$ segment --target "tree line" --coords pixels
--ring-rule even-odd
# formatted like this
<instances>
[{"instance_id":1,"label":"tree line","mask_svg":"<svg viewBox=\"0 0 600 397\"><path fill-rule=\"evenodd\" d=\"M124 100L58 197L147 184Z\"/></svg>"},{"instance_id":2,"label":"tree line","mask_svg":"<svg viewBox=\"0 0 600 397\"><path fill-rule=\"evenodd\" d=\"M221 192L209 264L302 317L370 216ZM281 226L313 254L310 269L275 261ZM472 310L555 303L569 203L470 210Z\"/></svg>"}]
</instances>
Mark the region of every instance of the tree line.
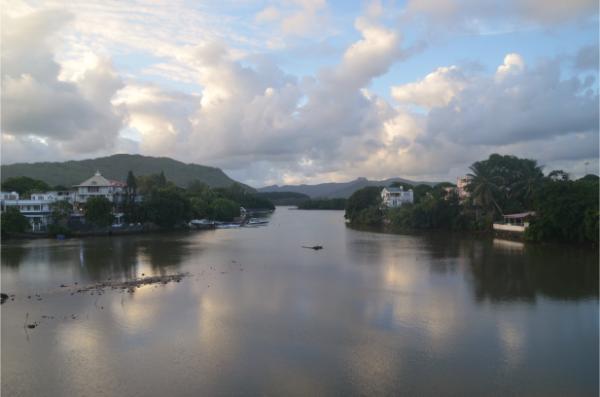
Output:
<instances>
[{"instance_id":1,"label":"tree line","mask_svg":"<svg viewBox=\"0 0 600 397\"><path fill-rule=\"evenodd\" d=\"M568 174L561 170L554 170L545 175L535 160L519 158L515 156L492 154L488 159L475 162L470 166L469 181L466 187L470 197L460 200L452 184L440 184L435 186L419 185L414 187L404 186L413 189L414 203L397 208L383 209L380 194L382 187L367 187L356 192L347 200L345 216L352 225L383 226L398 230L428 229L463 230L490 230L493 222L502 219L504 214L532 211L537 212L525 234L525 238L532 241L598 242L599 224L598 194L599 190L598 175L588 175L577 180L571 180Z\"/></svg>"},{"instance_id":2,"label":"tree line","mask_svg":"<svg viewBox=\"0 0 600 397\"><path fill-rule=\"evenodd\" d=\"M167 180L164 173L136 176L129 170L121 201L113 205L108 199L102 196L90 197L83 207L86 223L98 227L107 227L113 223L113 212L123 212L126 223L144 223L149 222L166 229L171 228L193 219L207 219L221 221L230 221L240 216L240 206L249 209L274 209L274 205L266 198L260 197L237 183L225 188L212 188L206 184L197 180L192 182L184 189ZM51 213L52 223L49 228L49 234L69 234L69 220L72 210L72 205L65 201L58 201L51 204ZM8 207L2 217L2 232L25 232L29 227L29 223L16 207ZM44 182L20 176L17 184L10 180L2 186L3 190L6 186L17 187L25 194L48 188Z\"/></svg>"}]
</instances>

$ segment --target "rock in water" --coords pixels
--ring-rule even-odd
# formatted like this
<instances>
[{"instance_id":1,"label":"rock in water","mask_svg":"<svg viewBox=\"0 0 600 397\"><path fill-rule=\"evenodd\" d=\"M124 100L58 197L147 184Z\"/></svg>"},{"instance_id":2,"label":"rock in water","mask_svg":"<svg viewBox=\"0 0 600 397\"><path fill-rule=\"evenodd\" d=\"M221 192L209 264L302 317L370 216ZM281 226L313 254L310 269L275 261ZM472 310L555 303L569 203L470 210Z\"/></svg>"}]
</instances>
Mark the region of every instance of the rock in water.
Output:
<instances>
[{"instance_id":1,"label":"rock in water","mask_svg":"<svg viewBox=\"0 0 600 397\"><path fill-rule=\"evenodd\" d=\"M8 295L4 293L0 293L0 304L3 304L9 297Z\"/></svg>"}]
</instances>

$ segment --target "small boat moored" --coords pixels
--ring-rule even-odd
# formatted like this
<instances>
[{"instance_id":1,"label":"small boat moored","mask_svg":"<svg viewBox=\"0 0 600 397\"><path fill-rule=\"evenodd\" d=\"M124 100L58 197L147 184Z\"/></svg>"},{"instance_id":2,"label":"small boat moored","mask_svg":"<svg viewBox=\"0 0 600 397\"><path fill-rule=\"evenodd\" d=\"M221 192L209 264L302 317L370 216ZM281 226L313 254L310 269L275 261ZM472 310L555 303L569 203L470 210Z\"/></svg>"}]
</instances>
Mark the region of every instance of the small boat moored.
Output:
<instances>
[{"instance_id":1,"label":"small boat moored","mask_svg":"<svg viewBox=\"0 0 600 397\"><path fill-rule=\"evenodd\" d=\"M270 222L266 219L262 218L250 218L247 223L247 225L253 226L256 225L262 225L267 224Z\"/></svg>"}]
</instances>

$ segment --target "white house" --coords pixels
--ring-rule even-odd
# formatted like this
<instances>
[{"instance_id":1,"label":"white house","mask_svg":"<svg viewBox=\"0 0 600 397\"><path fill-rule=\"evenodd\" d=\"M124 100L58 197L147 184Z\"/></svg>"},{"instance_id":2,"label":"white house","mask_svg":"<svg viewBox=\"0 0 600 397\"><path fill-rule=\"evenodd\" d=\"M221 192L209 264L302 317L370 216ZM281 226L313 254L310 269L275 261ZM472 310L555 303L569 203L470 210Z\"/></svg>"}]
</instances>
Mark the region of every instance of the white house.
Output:
<instances>
[{"instance_id":1,"label":"white house","mask_svg":"<svg viewBox=\"0 0 600 397\"><path fill-rule=\"evenodd\" d=\"M85 203L89 197L105 197L112 203L119 203L122 199L126 184L119 181L109 180L102 176L98 170L94 176L79 184L74 186L76 190L75 202L79 204Z\"/></svg>"},{"instance_id":2,"label":"white house","mask_svg":"<svg viewBox=\"0 0 600 397\"><path fill-rule=\"evenodd\" d=\"M72 204L75 202L75 196L76 196L74 191L48 191L50 192L38 193L31 193L31 200L39 200L60 201L66 201Z\"/></svg>"},{"instance_id":3,"label":"white house","mask_svg":"<svg viewBox=\"0 0 600 397\"><path fill-rule=\"evenodd\" d=\"M51 204L56 201L53 197L43 197L43 194L33 194L31 199L20 200L18 194L13 192L9 193L1 192L0 209L3 213L9 207L16 207L28 220L33 231L39 231L44 230L51 221ZM36 198L32 199L34 195Z\"/></svg>"},{"instance_id":4,"label":"white house","mask_svg":"<svg viewBox=\"0 0 600 397\"><path fill-rule=\"evenodd\" d=\"M396 208L401 206L404 204L410 204L414 201L412 189L404 190L402 186L397 188L393 187L384 187L381 192L381 196L383 205L389 208Z\"/></svg>"},{"instance_id":5,"label":"white house","mask_svg":"<svg viewBox=\"0 0 600 397\"><path fill-rule=\"evenodd\" d=\"M456 184L457 188L457 192L460 202L464 202L465 200L469 198L470 194L466 189L466 188L470 183L472 179L471 177L467 175L468 176L459 177L457 178L457 182Z\"/></svg>"},{"instance_id":6,"label":"white house","mask_svg":"<svg viewBox=\"0 0 600 397\"><path fill-rule=\"evenodd\" d=\"M0 200L18 200L19 198L19 193L15 192L0 192Z\"/></svg>"}]
</instances>

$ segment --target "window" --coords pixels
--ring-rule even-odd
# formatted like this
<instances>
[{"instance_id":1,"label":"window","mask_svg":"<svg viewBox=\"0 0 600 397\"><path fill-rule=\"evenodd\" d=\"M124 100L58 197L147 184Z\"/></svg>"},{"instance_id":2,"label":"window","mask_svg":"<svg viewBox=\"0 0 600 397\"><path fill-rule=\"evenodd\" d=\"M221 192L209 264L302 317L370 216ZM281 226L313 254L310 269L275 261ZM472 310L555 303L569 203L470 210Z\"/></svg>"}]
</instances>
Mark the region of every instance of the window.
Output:
<instances>
[{"instance_id":1,"label":"window","mask_svg":"<svg viewBox=\"0 0 600 397\"><path fill-rule=\"evenodd\" d=\"M88 187L88 192L90 193L94 193L99 192L99 187Z\"/></svg>"}]
</instances>

